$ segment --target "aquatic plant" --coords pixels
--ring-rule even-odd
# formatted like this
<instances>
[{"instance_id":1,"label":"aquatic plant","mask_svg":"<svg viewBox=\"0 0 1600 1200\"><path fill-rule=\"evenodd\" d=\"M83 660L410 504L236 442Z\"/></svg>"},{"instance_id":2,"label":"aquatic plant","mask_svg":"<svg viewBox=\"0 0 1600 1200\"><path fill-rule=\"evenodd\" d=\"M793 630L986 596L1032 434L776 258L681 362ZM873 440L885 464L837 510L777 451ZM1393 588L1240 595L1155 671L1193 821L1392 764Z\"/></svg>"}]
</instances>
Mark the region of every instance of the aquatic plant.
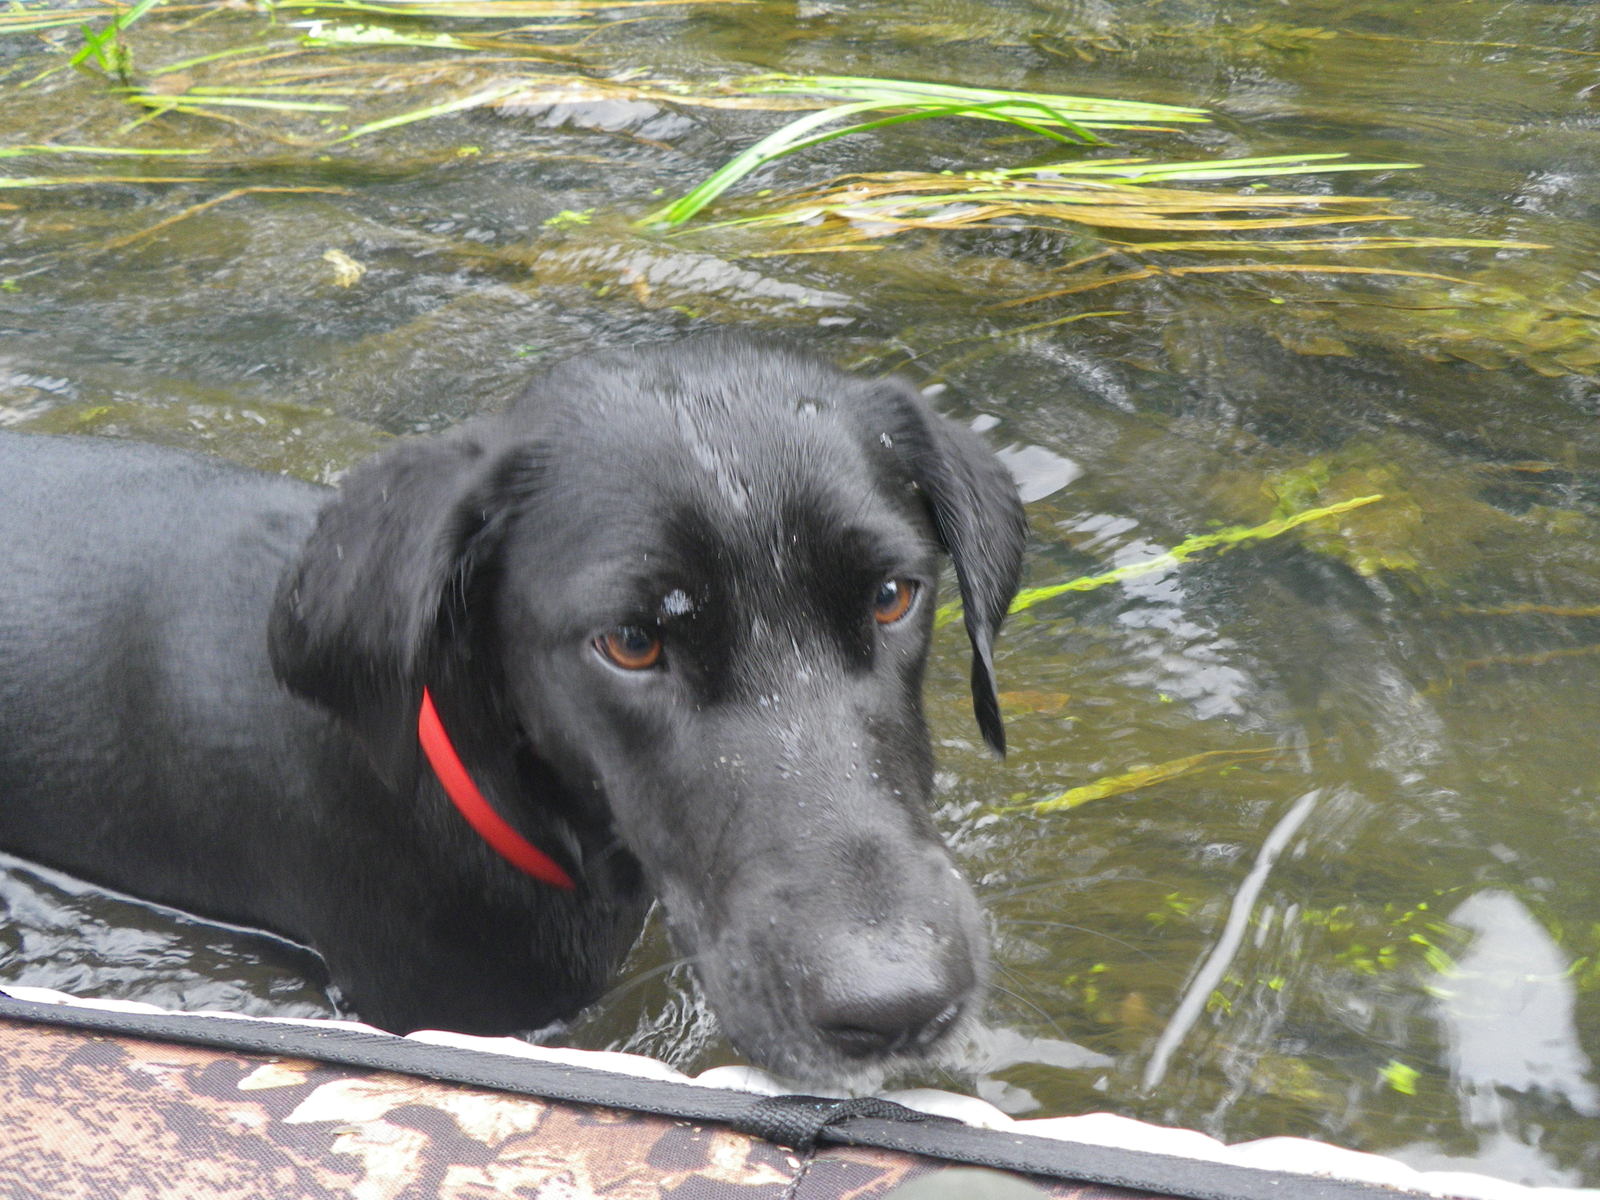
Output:
<instances>
[{"instance_id":1,"label":"aquatic plant","mask_svg":"<svg viewBox=\"0 0 1600 1200\"><path fill-rule=\"evenodd\" d=\"M1067 593L1089 591L1180 564L1207 550L1229 548L1248 542L1274 538L1310 522L1328 519L1383 500L1383 494L1367 494L1320 507L1288 512L1255 526L1229 526L1209 533L1190 536L1163 553L1098 574L1079 577L1063 583L1020 589L1008 612L1015 614ZM940 607L936 622L941 625L952 622L961 612L959 602L950 602Z\"/></svg>"},{"instance_id":2,"label":"aquatic plant","mask_svg":"<svg viewBox=\"0 0 1600 1200\"><path fill-rule=\"evenodd\" d=\"M84 9L73 7L29 7L25 4L15 4L8 10L0 12L0 34L39 32L82 24L85 14Z\"/></svg>"},{"instance_id":3,"label":"aquatic plant","mask_svg":"<svg viewBox=\"0 0 1600 1200\"><path fill-rule=\"evenodd\" d=\"M1299 175L1415 169L1415 162L1351 161L1339 152L1178 161L1082 157L1083 150L1105 145L1097 131L1164 128L1211 119L1203 109L862 77L767 75L733 84L742 96L764 93L811 96L835 102L790 121L737 154L692 190L644 216L641 227L678 231L738 182L785 156L833 139L932 118L962 117L1006 123L1075 151L1044 164L967 170L857 172L786 192L765 192L704 229L784 230L784 242L745 253L760 257L874 250L900 235L1053 228L1093 232L1101 247L1054 268L1063 281L1044 290L999 300L992 309L1026 305L1147 279L1220 274L1288 277L1322 275L1403 279L1476 290L1470 279L1398 265L1373 266L1343 260L1350 251L1453 248L1546 249L1542 244L1496 239L1394 235L1285 238L1284 230L1405 220L1375 197L1264 190L1266 180ZM997 339L1032 333L1104 313L1070 312L960 341ZM1241 253L1251 257L1235 262L1158 261L1171 253ZM1086 269L1114 255L1145 261L1107 272ZM1336 261L1280 261L1307 255L1336 255ZM1563 355L1564 367L1588 352L1581 346Z\"/></svg>"},{"instance_id":4,"label":"aquatic plant","mask_svg":"<svg viewBox=\"0 0 1600 1200\"><path fill-rule=\"evenodd\" d=\"M746 93L807 95L840 102L793 120L741 152L690 192L644 217L643 224L672 227L688 221L736 182L776 159L826 141L906 122L957 116L1001 122L1066 144L1101 144L1092 130L1142 128L1209 120L1203 110L1166 105L868 77L766 75L742 81L738 87ZM822 126L871 113L890 114L818 133Z\"/></svg>"},{"instance_id":5,"label":"aquatic plant","mask_svg":"<svg viewBox=\"0 0 1600 1200\"><path fill-rule=\"evenodd\" d=\"M569 21L594 17L604 11L677 8L685 4L746 4L751 0L587 0L390 0L380 3L369 0L267 0L269 8L295 11L328 11L360 16L395 16L411 18L456 18L508 20Z\"/></svg>"},{"instance_id":6,"label":"aquatic plant","mask_svg":"<svg viewBox=\"0 0 1600 1200\"><path fill-rule=\"evenodd\" d=\"M950 231L1045 221L1124 231L1197 232L1262 231L1326 224L1396 220L1393 215L1340 211L1377 202L1365 197L1249 192L1228 193L1153 185L1172 179L1214 180L1403 167L1410 164L1342 163L1340 154L1190 163L1150 163L1140 160L1062 164L1006 171L902 172L850 175L803 191L767 198L761 212L725 223L752 226L795 226L809 231L799 245L809 250L853 248L911 230Z\"/></svg>"},{"instance_id":7,"label":"aquatic plant","mask_svg":"<svg viewBox=\"0 0 1600 1200\"><path fill-rule=\"evenodd\" d=\"M123 32L164 0L138 0L132 7L117 13L103 28L97 30L87 23L81 26L85 42L68 62L73 67L92 62L108 75L115 75L125 86L128 82L128 74L132 63L131 52L123 38Z\"/></svg>"},{"instance_id":8,"label":"aquatic plant","mask_svg":"<svg viewBox=\"0 0 1600 1200\"><path fill-rule=\"evenodd\" d=\"M1426 323L1428 352L1491 367L1520 361L1551 374L1585 372L1599 360L1589 304L1545 303L1516 282L1496 288L1395 257L1402 250L1533 247L1535 243L1356 231L1403 218L1376 198L1267 187L1285 177L1400 169L1416 165L1313 154L1170 161L1106 155L1106 138L1133 130L1180 131L1211 119L1201 108L1136 101L864 76L772 73L711 82L618 68L598 35L618 26L587 0L263 0L257 6L130 0L85 23L85 11L34 0L15 0L0 16L0 33L42 35L54 64L30 80L7 85L15 94L75 63L109 78L104 95L135 111L113 134L0 148L0 157L88 160L58 174L38 168L0 178L0 189L202 183L281 151L338 155L398 129L476 110L514 113L610 103L783 113L782 121L682 196L653 206L630 230L620 225L632 212L595 226L642 245L641 230L684 235L721 260L871 251L904 239L956 238L942 254L1010 258L1012 239L1055 230L1061 261L1007 271L1004 291L985 285L975 299L992 311L1041 304L1033 319L972 329L952 340L988 346L1101 316L1074 298L1145 281L1231 275L1275 296L1301 281L1311 303L1333 276L1409 288L1406 323L1393 322L1394 305L1350 304L1327 315L1361 338L1392 340ZM731 201L728 196L755 173L827 141L934 119L979 121L1021 138L1030 165L981 165L965 171L865 171ZM622 22L680 18L684 6L633 0ZM477 146L409 146L411 166L479 153ZM989 275L952 258L945 276L958 291ZM136 160L181 153L185 169L168 173ZM191 117L215 123L216 137L177 122ZM202 26L206 41L185 54L188 29ZM1291 230L1332 226L1337 236L1293 236ZM974 153L1012 153L1013 135ZM1365 250L1385 254L1381 264L1353 259ZM493 155L545 156L533 147ZM694 0L699 5L739 4L743 0Z\"/></svg>"},{"instance_id":9,"label":"aquatic plant","mask_svg":"<svg viewBox=\"0 0 1600 1200\"><path fill-rule=\"evenodd\" d=\"M1254 760L1280 755L1285 752L1276 746L1233 750L1213 750L1185 756L1159 763L1132 768L1114 775L1103 776L1087 784L1070 788L1049 799L1003 807L1002 812L1029 812L1042 815L1072 809L1094 800L1103 799L1168 782L1206 768L1226 768Z\"/></svg>"}]
</instances>

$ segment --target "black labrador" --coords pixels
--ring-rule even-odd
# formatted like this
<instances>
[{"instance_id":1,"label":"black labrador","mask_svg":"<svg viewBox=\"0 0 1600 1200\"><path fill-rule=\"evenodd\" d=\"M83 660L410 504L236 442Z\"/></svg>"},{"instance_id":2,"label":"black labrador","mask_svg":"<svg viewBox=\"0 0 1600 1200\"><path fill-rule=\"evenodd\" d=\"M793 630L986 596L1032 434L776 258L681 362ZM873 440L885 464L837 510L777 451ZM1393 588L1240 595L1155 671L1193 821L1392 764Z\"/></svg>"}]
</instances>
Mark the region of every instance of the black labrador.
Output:
<instances>
[{"instance_id":1,"label":"black labrador","mask_svg":"<svg viewBox=\"0 0 1600 1200\"><path fill-rule=\"evenodd\" d=\"M275 932L313 947L362 1018L400 1032L428 1026L483 1034L538 1029L599 996L657 896L727 1035L754 1061L789 1077L819 1079L931 1051L978 1002L987 967L981 913L930 822L931 754L920 700L942 550L953 556L974 657L971 683L983 736L1003 752L990 646L1017 585L1025 525L1011 478L974 435L931 412L906 384L858 379L791 350L718 337L567 363L543 373L509 411L399 444L352 471L335 491L170 450L117 442L10 434L0 439L0 847L155 901Z\"/></svg>"}]
</instances>

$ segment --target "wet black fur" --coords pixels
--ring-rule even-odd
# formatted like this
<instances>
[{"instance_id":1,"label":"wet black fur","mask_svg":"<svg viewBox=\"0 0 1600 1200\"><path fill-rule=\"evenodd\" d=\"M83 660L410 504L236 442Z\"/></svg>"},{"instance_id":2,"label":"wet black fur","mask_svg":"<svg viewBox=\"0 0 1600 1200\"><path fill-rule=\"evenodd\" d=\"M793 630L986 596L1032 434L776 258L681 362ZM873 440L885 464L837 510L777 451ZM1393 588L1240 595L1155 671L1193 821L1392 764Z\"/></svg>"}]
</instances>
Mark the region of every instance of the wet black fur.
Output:
<instances>
[{"instance_id":1,"label":"wet black fur","mask_svg":"<svg viewBox=\"0 0 1600 1200\"><path fill-rule=\"evenodd\" d=\"M531 1029L570 1014L599 995L657 895L726 1032L758 1063L813 1079L937 1045L978 1001L987 959L980 913L927 815L933 767L920 696L942 553L953 556L973 650L973 697L984 737L1003 749L990 647L1019 575L1023 525L1014 487L993 455L899 381L864 381L787 350L712 338L567 363L541 375L509 411L396 445L329 490L169 450L107 441L6 435L0 442L0 847L161 902L273 931L316 948L363 1019L398 1030L435 1026L485 1034ZM579 879L570 895L522 877L467 830L418 756L414 721L425 683L477 781L503 814ZM594 651L595 636L625 624L661 630L662 666L627 673ZM904 621L879 626L870 607L885 579L913 579L921 593Z\"/></svg>"}]
</instances>

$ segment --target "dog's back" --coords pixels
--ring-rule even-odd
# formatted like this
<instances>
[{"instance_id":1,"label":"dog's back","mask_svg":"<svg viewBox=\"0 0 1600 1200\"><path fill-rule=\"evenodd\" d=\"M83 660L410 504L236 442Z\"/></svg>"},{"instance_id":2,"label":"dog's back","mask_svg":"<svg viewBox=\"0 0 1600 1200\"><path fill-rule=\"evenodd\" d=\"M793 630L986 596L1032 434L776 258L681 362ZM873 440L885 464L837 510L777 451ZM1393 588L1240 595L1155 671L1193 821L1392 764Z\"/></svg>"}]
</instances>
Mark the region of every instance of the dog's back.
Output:
<instances>
[{"instance_id":1,"label":"dog's back","mask_svg":"<svg viewBox=\"0 0 1600 1200\"><path fill-rule=\"evenodd\" d=\"M326 489L163 448L105 440L0 434L0 537L6 569L0 573L0 841L7 849L163 900L159 884L173 860L213 858L229 846L261 844L238 836L238 822L256 812L281 813L306 773L300 760L322 720L276 685L265 651L266 608L278 577L307 534ZM281 872L245 859L196 872L193 879L226 879L228 886L207 908L226 916L242 894L268 895ZM274 801L266 806L239 803L246 788ZM263 734L279 757L261 754ZM192 879L180 897L195 904Z\"/></svg>"}]
</instances>

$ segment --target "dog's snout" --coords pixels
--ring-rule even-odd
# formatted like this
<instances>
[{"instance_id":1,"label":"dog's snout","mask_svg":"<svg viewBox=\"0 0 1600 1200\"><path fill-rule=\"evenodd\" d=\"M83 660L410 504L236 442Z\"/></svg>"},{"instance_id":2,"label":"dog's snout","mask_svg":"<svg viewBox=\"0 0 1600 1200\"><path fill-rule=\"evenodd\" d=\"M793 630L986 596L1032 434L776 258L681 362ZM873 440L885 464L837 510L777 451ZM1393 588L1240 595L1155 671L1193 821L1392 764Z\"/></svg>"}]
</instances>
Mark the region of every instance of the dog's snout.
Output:
<instances>
[{"instance_id":1,"label":"dog's snout","mask_svg":"<svg viewBox=\"0 0 1600 1200\"><path fill-rule=\"evenodd\" d=\"M939 961L912 963L881 962L866 969L813 973L806 978L802 996L804 1012L820 1036L846 1057L860 1059L927 1050L959 1020L978 984L968 954Z\"/></svg>"}]
</instances>

